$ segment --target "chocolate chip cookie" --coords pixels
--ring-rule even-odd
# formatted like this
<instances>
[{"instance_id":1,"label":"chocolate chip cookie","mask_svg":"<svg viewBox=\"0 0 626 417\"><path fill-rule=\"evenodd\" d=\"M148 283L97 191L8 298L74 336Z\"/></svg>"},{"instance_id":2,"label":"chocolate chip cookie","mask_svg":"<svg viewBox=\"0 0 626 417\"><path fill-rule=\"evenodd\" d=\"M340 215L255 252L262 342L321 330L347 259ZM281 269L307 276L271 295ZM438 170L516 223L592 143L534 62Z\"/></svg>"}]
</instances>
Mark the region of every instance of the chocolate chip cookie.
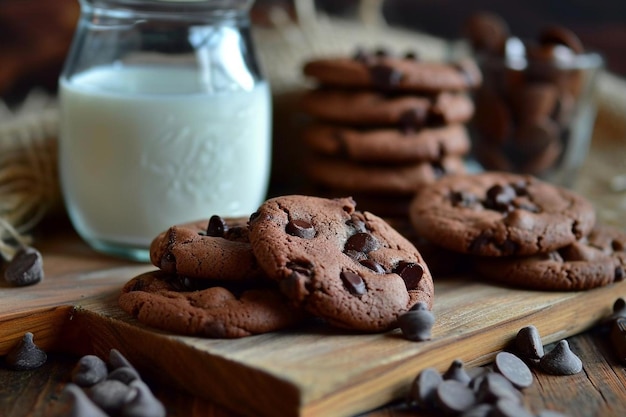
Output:
<instances>
[{"instance_id":1,"label":"chocolate chip cookie","mask_svg":"<svg viewBox=\"0 0 626 417\"><path fill-rule=\"evenodd\" d=\"M589 235L565 247L543 254L526 257L482 258L475 259L475 268L479 275L494 281L514 286L539 290L549 290L568 291L586 290L606 285L623 280L626 276L626 233L610 226L596 226Z\"/></svg>"},{"instance_id":2,"label":"chocolate chip cookie","mask_svg":"<svg viewBox=\"0 0 626 417\"><path fill-rule=\"evenodd\" d=\"M223 219L218 216L212 216L209 220L205 220L174 226L158 235L151 243L150 254L152 264L167 273L178 274L196 278L230 280L253 279L262 275L262 271L259 267L254 256L248 239L247 218Z\"/></svg>"},{"instance_id":3,"label":"chocolate chip cookie","mask_svg":"<svg viewBox=\"0 0 626 417\"><path fill-rule=\"evenodd\" d=\"M303 139L312 150L325 155L334 156L342 156L349 160L363 162L405 163L420 161L436 161L445 156L454 155L462 156L468 153L470 148L470 140L465 126L458 124L439 127L414 130L392 129L357 129L343 126L324 124L313 124L305 129L303 133Z\"/></svg>"},{"instance_id":4,"label":"chocolate chip cookie","mask_svg":"<svg viewBox=\"0 0 626 417\"><path fill-rule=\"evenodd\" d=\"M307 76L312 78L322 85L357 88L419 92L446 91L461 91L474 88L482 82L481 73L472 61L466 60L454 63L423 61L409 57L393 57L386 54L373 55L358 51L354 57L335 57L314 59L306 62L303 68L303 73Z\"/></svg>"},{"instance_id":5,"label":"chocolate chip cookie","mask_svg":"<svg viewBox=\"0 0 626 417\"><path fill-rule=\"evenodd\" d=\"M236 338L280 330L295 325L303 318L302 312L293 308L276 287L274 282L259 280L256 286L239 286L233 282L227 283L187 278L157 270L144 273L128 281L124 286L118 301L121 308L140 322L148 326L179 334L217 338Z\"/></svg>"},{"instance_id":6,"label":"chocolate chip cookie","mask_svg":"<svg viewBox=\"0 0 626 417\"><path fill-rule=\"evenodd\" d=\"M421 301L431 308L434 294L433 282L428 268L416 248L382 219L368 212L356 212L356 203L350 198L328 199L310 196L290 195L267 200L249 220L250 240L257 260L269 277L278 281L280 288L296 305L338 327L368 332L383 331L397 326L397 317Z\"/></svg>"},{"instance_id":7,"label":"chocolate chip cookie","mask_svg":"<svg viewBox=\"0 0 626 417\"><path fill-rule=\"evenodd\" d=\"M301 101L302 109L311 116L330 122L356 126L393 126L405 129L417 129L427 126L440 126L448 124L464 123L470 119L474 112L474 106L472 100L464 94L441 92L432 96L402 95L388 95L377 92L364 90L354 91L335 89L318 89L305 92Z\"/></svg>"},{"instance_id":8,"label":"chocolate chip cookie","mask_svg":"<svg viewBox=\"0 0 626 417\"><path fill-rule=\"evenodd\" d=\"M572 191L540 180L531 176L492 171L476 174L447 176L423 188L412 201L409 210L411 221L418 234L438 245L463 253L487 256L529 255L550 252L572 243L588 234L595 224L595 212L592 205L588 200Z\"/></svg>"},{"instance_id":9,"label":"chocolate chip cookie","mask_svg":"<svg viewBox=\"0 0 626 417\"><path fill-rule=\"evenodd\" d=\"M462 157L451 156L445 157L438 161L420 161L401 165L361 164L345 160L315 156L310 158L307 168L307 175L312 182L332 188L345 191L349 193L359 193L363 192L392 195L412 195L426 185L434 182L445 175L465 173L466 171Z\"/></svg>"}]
</instances>

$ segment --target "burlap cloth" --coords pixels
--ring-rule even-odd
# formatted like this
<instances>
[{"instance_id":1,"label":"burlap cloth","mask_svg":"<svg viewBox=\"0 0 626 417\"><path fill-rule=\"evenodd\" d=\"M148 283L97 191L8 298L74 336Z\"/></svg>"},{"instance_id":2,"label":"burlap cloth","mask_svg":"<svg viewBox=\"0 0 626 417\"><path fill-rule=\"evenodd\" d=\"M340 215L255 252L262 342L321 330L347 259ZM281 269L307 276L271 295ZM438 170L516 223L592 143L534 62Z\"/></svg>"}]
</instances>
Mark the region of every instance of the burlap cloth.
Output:
<instances>
[{"instance_id":1,"label":"burlap cloth","mask_svg":"<svg viewBox=\"0 0 626 417\"><path fill-rule=\"evenodd\" d=\"M380 17L380 0L362 0L357 19L347 19L325 16L315 10L311 0L299 0L295 2L297 20L292 20L280 8L270 13L270 26L254 27L253 33L262 67L272 87L274 112L274 135L275 149L273 178L293 178L291 170L298 163L294 157L301 149L297 138L300 120L296 111L295 101L308 86L300 71L302 63L310 57L338 54L353 54L357 47L370 48L382 47L401 52L415 51L424 59L445 59L450 51L449 43L423 33L388 27ZM0 220L0 242L12 236L6 229L11 228L20 235L27 234L52 212L63 209L59 188L57 164L58 107L55 99L34 91L19 109L0 108ZM626 80L605 72L600 76L597 94L598 112L590 153L575 186L578 191L591 198L597 207L599 220L626 228L626 105Z\"/></svg>"}]
</instances>

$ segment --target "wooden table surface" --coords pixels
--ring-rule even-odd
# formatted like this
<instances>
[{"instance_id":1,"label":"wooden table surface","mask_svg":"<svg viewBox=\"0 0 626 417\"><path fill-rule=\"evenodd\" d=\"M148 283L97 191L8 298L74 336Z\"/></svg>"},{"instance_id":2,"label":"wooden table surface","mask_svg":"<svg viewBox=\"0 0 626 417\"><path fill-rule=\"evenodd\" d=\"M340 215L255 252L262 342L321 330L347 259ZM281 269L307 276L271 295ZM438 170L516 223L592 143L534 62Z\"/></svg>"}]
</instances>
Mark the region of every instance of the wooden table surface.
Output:
<instances>
[{"instance_id":1,"label":"wooden table surface","mask_svg":"<svg viewBox=\"0 0 626 417\"><path fill-rule=\"evenodd\" d=\"M584 365L583 372L570 376L551 376L538 371L534 373L535 383L524 391L524 397L531 410L551 409L562 411L573 417L608 416L626 416L626 366L619 360L604 328L597 327L568 338L571 349L580 357ZM39 368L31 371L12 371L0 365L0 417L47 416L60 416L67 411L67 402L62 394L64 385L68 382L70 370L78 358L65 353L50 352L48 362ZM623 191L616 193L608 188L609 177L617 169L626 174L623 150L615 152L615 145L597 140L579 182L580 191L591 198L597 206L600 221L625 227L626 221ZM75 235L65 217L48 219L35 233L36 246L45 254L54 254L61 259L53 268L71 273L87 266L91 270L105 270L128 265L126 261L95 253ZM147 380L157 397L167 406L169 416L237 416L231 412L207 400L175 389L163 381ZM367 412L366 416L374 417L389 416L422 416L419 410L407 408L401 400ZM62 255L68 248L69 244L76 260L77 253L82 262L62 263ZM616 298L625 295L615 294Z\"/></svg>"},{"instance_id":2,"label":"wooden table surface","mask_svg":"<svg viewBox=\"0 0 626 417\"><path fill-rule=\"evenodd\" d=\"M583 372L570 376L551 376L539 371L534 373L535 381L532 386L524 390L524 396L528 406L533 410L550 409L562 411L573 417L608 416L626 416L626 367L618 358L605 327L598 326L568 339L571 349L580 357L584 365ZM63 388L70 378L70 372L79 357L65 353L50 352L48 361L40 368L29 371L14 371L0 365L0 417L18 417L33 416L37 417L60 416L67 412L68 402L63 393ZM195 397L156 380L146 380L159 399L165 404L169 416L192 417L207 416L224 417L237 415L206 399ZM118 268L128 262L92 252L66 225L59 236L56 228L40 230L39 245L44 255L65 250L59 244L70 246L73 253L85 254L82 267L99 269ZM391 416L427 416L415 408L407 408L402 400L368 411L364 416L374 417ZM53 266L69 270L80 267L75 263Z\"/></svg>"}]
</instances>

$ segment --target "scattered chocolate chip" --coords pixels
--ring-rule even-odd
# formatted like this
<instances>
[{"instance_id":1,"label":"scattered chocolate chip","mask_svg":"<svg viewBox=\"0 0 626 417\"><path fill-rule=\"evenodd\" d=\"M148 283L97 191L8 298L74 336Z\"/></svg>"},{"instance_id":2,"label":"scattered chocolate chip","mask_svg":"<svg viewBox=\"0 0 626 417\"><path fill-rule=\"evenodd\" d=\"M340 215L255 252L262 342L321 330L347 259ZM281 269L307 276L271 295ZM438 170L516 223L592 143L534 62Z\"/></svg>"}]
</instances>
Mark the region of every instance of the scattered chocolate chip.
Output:
<instances>
[{"instance_id":1,"label":"scattered chocolate chip","mask_svg":"<svg viewBox=\"0 0 626 417\"><path fill-rule=\"evenodd\" d=\"M523 400L521 392L506 378L502 374L491 372L484 375L479 381L476 388L477 397L480 402L493 404L502 399L507 399L521 404Z\"/></svg>"},{"instance_id":2,"label":"scattered chocolate chip","mask_svg":"<svg viewBox=\"0 0 626 417\"><path fill-rule=\"evenodd\" d=\"M387 272L386 271L383 266L376 262L370 259L364 259L359 261L360 264L375 272L379 274L383 274Z\"/></svg>"},{"instance_id":3,"label":"scattered chocolate chip","mask_svg":"<svg viewBox=\"0 0 626 417\"><path fill-rule=\"evenodd\" d=\"M415 402L421 407L427 410L431 410L435 408L436 404L436 398L437 388L443 381L441 374L434 368L424 368L415 378L412 383L409 395L409 403Z\"/></svg>"},{"instance_id":4,"label":"scattered chocolate chip","mask_svg":"<svg viewBox=\"0 0 626 417\"><path fill-rule=\"evenodd\" d=\"M74 400L71 409L69 413L69 417L109 417L107 413L96 405L85 393L80 387L73 383L69 383L64 387L64 392L72 396Z\"/></svg>"},{"instance_id":5,"label":"scattered chocolate chip","mask_svg":"<svg viewBox=\"0 0 626 417\"><path fill-rule=\"evenodd\" d=\"M364 282L360 275L353 272L347 271L341 271L340 276L341 280L351 293L357 295L362 295L366 293L366 287Z\"/></svg>"},{"instance_id":6,"label":"scattered chocolate chip","mask_svg":"<svg viewBox=\"0 0 626 417\"><path fill-rule=\"evenodd\" d=\"M506 378L517 388L526 388L532 385L533 377L531 370L522 360L513 354L508 352L500 352L496 355L495 362L495 366L498 372Z\"/></svg>"},{"instance_id":7,"label":"scattered chocolate chip","mask_svg":"<svg viewBox=\"0 0 626 417\"><path fill-rule=\"evenodd\" d=\"M225 233L228 229L228 227L224 219L217 215L212 215L209 220L206 232L206 235L212 237L224 237Z\"/></svg>"},{"instance_id":8,"label":"scattered chocolate chip","mask_svg":"<svg viewBox=\"0 0 626 417\"><path fill-rule=\"evenodd\" d=\"M286 232L290 235L305 239L310 239L314 238L316 233L315 229L311 223L307 221L300 219L296 219L288 222L286 228Z\"/></svg>"},{"instance_id":9,"label":"scattered chocolate chip","mask_svg":"<svg viewBox=\"0 0 626 417\"><path fill-rule=\"evenodd\" d=\"M519 330L514 340L514 347L523 359L532 360L539 360L544 354L544 350L540 335L537 329L534 325L529 325Z\"/></svg>"},{"instance_id":10,"label":"scattered chocolate chip","mask_svg":"<svg viewBox=\"0 0 626 417\"><path fill-rule=\"evenodd\" d=\"M481 403L483 404L478 404L461 414L461 417L490 417L493 409L493 405L485 403Z\"/></svg>"},{"instance_id":11,"label":"scattered chocolate chip","mask_svg":"<svg viewBox=\"0 0 626 417\"><path fill-rule=\"evenodd\" d=\"M418 263L413 262L401 261L397 266L394 271L396 273L404 280L406 288L409 290L412 290L417 288L422 277L424 273L424 269L422 265Z\"/></svg>"},{"instance_id":12,"label":"scattered chocolate chip","mask_svg":"<svg viewBox=\"0 0 626 417\"><path fill-rule=\"evenodd\" d=\"M471 380L471 378L467 373L464 367L463 361L459 359L455 359L450 365L448 369L444 372L443 376L444 380L454 380L463 384L468 385Z\"/></svg>"},{"instance_id":13,"label":"scattered chocolate chip","mask_svg":"<svg viewBox=\"0 0 626 417\"><path fill-rule=\"evenodd\" d=\"M109 414L116 414L121 410L127 399L131 389L128 385L118 380L108 379L97 383L89 388L88 395L91 400L103 410Z\"/></svg>"},{"instance_id":14,"label":"scattered chocolate chip","mask_svg":"<svg viewBox=\"0 0 626 417\"><path fill-rule=\"evenodd\" d=\"M362 233L357 233L351 236L348 239L345 245L345 251L353 251L360 252L366 254L373 251L378 249L380 245L379 241L371 234L367 232L360 232Z\"/></svg>"},{"instance_id":15,"label":"scattered chocolate chip","mask_svg":"<svg viewBox=\"0 0 626 417\"><path fill-rule=\"evenodd\" d=\"M496 402L490 417L535 417L534 414L529 411L521 404L512 400L508 399L501 399Z\"/></svg>"},{"instance_id":16,"label":"scattered chocolate chip","mask_svg":"<svg viewBox=\"0 0 626 417\"><path fill-rule=\"evenodd\" d=\"M610 340L616 355L618 359L621 363L626 364L626 317L617 317L613 322L611 326L610 335Z\"/></svg>"},{"instance_id":17,"label":"scattered chocolate chip","mask_svg":"<svg viewBox=\"0 0 626 417\"><path fill-rule=\"evenodd\" d=\"M473 407L476 403L476 398L474 392L465 384L453 379L443 380L437 387L436 394L436 402L439 408L443 410L446 413L456 414L465 412Z\"/></svg>"},{"instance_id":18,"label":"scattered chocolate chip","mask_svg":"<svg viewBox=\"0 0 626 417\"><path fill-rule=\"evenodd\" d=\"M428 309L424 303L419 302L408 311L398 317L398 324L404 337L409 340L416 341L425 341L431 339L431 333L435 318L432 312Z\"/></svg>"},{"instance_id":19,"label":"scattered chocolate chip","mask_svg":"<svg viewBox=\"0 0 626 417\"><path fill-rule=\"evenodd\" d=\"M562 339L551 351L546 353L541 359L539 363L542 370L550 374L557 375L572 375L580 372L583 368L582 362L579 357L572 352L567 341Z\"/></svg>"},{"instance_id":20,"label":"scattered chocolate chip","mask_svg":"<svg viewBox=\"0 0 626 417\"><path fill-rule=\"evenodd\" d=\"M121 411L122 416L127 417L144 417L148 416L153 417L166 417L166 411L163 405L153 394L147 385L142 380L135 380L128 386L133 389L128 394L126 401Z\"/></svg>"},{"instance_id":21,"label":"scattered chocolate chip","mask_svg":"<svg viewBox=\"0 0 626 417\"><path fill-rule=\"evenodd\" d=\"M121 382L125 384L128 384L134 380L141 378L137 372L133 367L123 366L118 368L114 369L108 374L107 379L112 380L116 380Z\"/></svg>"},{"instance_id":22,"label":"scattered chocolate chip","mask_svg":"<svg viewBox=\"0 0 626 417\"><path fill-rule=\"evenodd\" d=\"M47 358L47 354L34 343L32 332L26 332L23 337L7 354L5 360L8 367L15 370L28 370L38 368L46 362Z\"/></svg>"},{"instance_id":23,"label":"scattered chocolate chip","mask_svg":"<svg viewBox=\"0 0 626 417\"><path fill-rule=\"evenodd\" d=\"M13 257L8 263L5 270L4 277L7 282L16 286L26 286L35 284L40 282L44 279L43 260L39 251L31 247L23 247L17 251Z\"/></svg>"},{"instance_id":24,"label":"scattered chocolate chip","mask_svg":"<svg viewBox=\"0 0 626 417\"><path fill-rule=\"evenodd\" d=\"M108 372L107 366L105 362L97 356L93 355L85 355L79 359L77 363L72 370L71 377L72 382L81 387L90 387L106 379Z\"/></svg>"}]
</instances>

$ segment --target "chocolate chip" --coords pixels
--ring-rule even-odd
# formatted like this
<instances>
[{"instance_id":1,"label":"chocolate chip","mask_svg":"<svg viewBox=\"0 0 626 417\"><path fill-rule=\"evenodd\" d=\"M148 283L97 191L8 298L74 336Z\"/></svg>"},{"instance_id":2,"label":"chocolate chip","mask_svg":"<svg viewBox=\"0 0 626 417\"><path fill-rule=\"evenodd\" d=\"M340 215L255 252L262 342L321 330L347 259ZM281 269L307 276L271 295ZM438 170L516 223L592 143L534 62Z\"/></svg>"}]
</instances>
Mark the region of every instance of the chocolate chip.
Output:
<instances>
[{"instance_id":1,"label":"chocolate chip","mask_svg":"<svg viewBox=\"0 0 626 417\"><path fill-rule=\"evenodd\" d=\"M398 324L404 337L409 340L416 341L423 341L430 340L432 328L435 321L434 316L424 303L417 303L412 309L398 317Z\"/></svg>"},{"instance_id":2,"label":"chocolate chip","mask_svg":"<svg viewBox=\"0 0 626 417\"><path fill-rule=\"evenodd\" d=\"M125 383L123 384L128 384L134 380L140 378L140 377L136 370L131 367L124 366L114 369L108 374L107 379L119 381Z\"/></svg>"},{"instance_id":3,"label":"chocolate chip","mask_svg":"<svg viewBox=\"0 0 626 417\"><path fill-rule=\"evenodd\" d=\"M394 271L396 273L404 280L406 288L409 290L412 290L417 288L422 277L424 273L424 269L422 265L418 263L413 262L401 261L397 266Z\"/></svg>"},{"instance_id":4,"label":"chocolate chip","mask_svg":"<svg viewBox=\"0 0 626 417\"><path fill-rule=\"evenodd\" d=\"M206 235L212 237L224 237L225 233L228 229L228 227L224 219L217 215L213 215L209 220L207 228Z\"/></svg>"},{"instance_id":5,"label":"chocolate chip","mask_svg":"<svg viewBox=\"0 0 626 417\"><path fill-rule=\"evenodd\" d=\"M625 277L626 273L623 267L619 266L616 266L614 274L614 281L618 282L622 281Z\"/></svg>"},{"instance_id":6,"label":"chocolate chip","mask_svg":"<svg viewBox=\"0 0 626 417\"><path fill-rule=\"evenodd\" d=\"M506 378L502 374L491 372L484 375L479 381L477 389L477 397L480 402L489 403L495 403L502 399L507 399L521 404L523 401L522 393Z\"/></svg>"},{"instance_id":7,"label":"chocolate chip","mask_svg":"<svg viewBox=\"0 0 626 417\"><path fill-rule=\"evenodd\" d=\"M436 392L436 401L438 406L446 413L455 414L462 413L472 408L476 404L476 399L473 391L464 384L455 380L445 380L438 385Z\"/></svg>"},{"instance_id":8,"label":"chocolate chip","mask_svg":"<svg viewBox=\"0 0 626 417\"><path fill-rule=\"evenodd\" d=\"M90 387L88 394L92 401L109 414L117 414L122 408L126 401L131 389L128 385L118 380L104 380Z\"/></svg>"},{"instance_id":9,"label":"chocolate chip","mask_svg":"<svg viewBox=\"0 0 626 417\"><path fill-rule=\"evenodd\" d=\"M541 359L539 363L542 370L550 374L557 375L572 375L581 372L583 368L581 359L572 352L567 341L565 340L560 340L553 349L545 354Z\"/></svg>"},{"instance_id":10,"label":"chocolate chip","mask_svg":"<svg viewBox=\"0 0 626 417\"><path fill-rule=\"evenodd\" d=\"M485 403L481 403L483 404L478 404L461 414L461 417L490 417L493 409L493 405Z\"/></svg>"},{"instance_id":11,"label":"chocolate chip","mask_svg":"<svg viewBox=\"0 0 626 417\"><path fill-rule=\"evenodd\" d=\"M515 190L512 186L508 185L502 185L496 184L488 189L486 193L486 198L484 203L485 207L498 211L506 212L510 210L512 201L517 195Z\"/></svg>"},{"instance_id":12,"label":"chocolate chip","mask_svg":"<svg viewBox=\"0 0 626 417\"><path fill-rule=\"evenodd\" d=\"M287 233L290 235L305 239L310 239L314 238L316 233L315 229L311 223L307 221L300 219L295 219L288 222L286 228Z\"/></svg>"},{"instance_id":13,"label":"chocolate chip","mask_svg":"<svg viewBox=\"0 0 626 417\"><path fill-rule=\"evenodd\" d=\"M26 286L36 284L43 280L44 275L43 266L43 262L41 254L35 248L29 247L25 247L18 250L13 257L8 263L5 270L4 277L7 282L13 285L20 286Z\"/></svg>"},{"instance_id":14,"label":"chocolate chip","mask_svg":"<svg viewBox=\"0 0 626 417\"><path fill-rule=\"evenodd\" d=\"M426 122L428 117L428 113L425 109L419 108L416 108L407 110L400 115L399 120L399 124L400 128L404 133L408 133L419 129L424 126Z\"/></svg>"},{"instance_id":15,"label":"chocolate chip","mask_svg":"<svg viewBox=\"0 0 626 417\"><path fill-rule=\"evenodd\" d=\"M348 239L345 245L345 250L348 251L353 250L351 251L361 252L365 254L378 249L380 245L378 241L374 236L367 232L361 232L353 235Z\"/></svg>"},{"instance_id":16,"label":"chocolate chip","mask_svg":"<svg viewBox=\"0 0 626 417\"><path fill-rule=\"evenodd\" d=\"M420 59L418 53L414 51L409 51L404 54L404 59L408 60L412 60L416 61Z\"/></svg>"},{"instance_id":17,"label":"chocolate chip","mask_svg":"<svg viewBox=\"0 0 626 417\"><path fill-rule=\"evenodd\" d=\"M107 366L105 362L97 356L93 355L86 355L81 357L74 367L71 372L71 379L73 383L82 387L90 387L106 379L108 372Z\"/></svg>"},{"instance_id":18,"label":"chocolate chip","mask_svg":"<svg viewBox=\"0 0 626 417\"><path fill-rule=\"evenodd\" d=\"M369 69L370 75L375 86L380 89L387 90L392 88L398 85L402 79L403 73L397 69L392 67L388 65L380 64L370 65Z\"/></svg>"},{"instance_id":19,"label":"chocolate chip","mask_svg":"<svg viewBox=\"0 0 626 417\"><path fill-rule=\"evenodd\" d=\"M470 242L469 247L468 249L470 253L479 253L484 249L482 248L491 244L491 236L488 234L483 233L478 236L472 241Z\"/></svg>"},{"instance_id":20,"label":"chocolate chip","mask_svg":"<svg viewBox=\"0 0 626 417\"><path fill-rule=\"evenodd\" d=\"M308 276L302 274L297 271L293 271L288 277L279 281L279 287L280 291L284 294L290 299L298 301L301 301L303 297L309 292L306 287L309 281Z\"/></svg>"},{"instance_id":21,"label":"chocolate chip","mask_svg":"<svg viewBox=\"0 0 626 417\"><path fill-rule=\"evenodd\" d=\"M377 262L374 261L370 259L364 259L359 261L360 264L375 272L379 274L383 274L386 273L384 267Z\"/></svg>"},{"instance_id":22,"label":"chocolate chip","mask_svg":"<svg viewBox=\"0 0 626 417\"><path fill-rule=\"evenodd\" d=\"M478 201L478 197L474 194L464 191L452 191L450 194L450 200L452 205L456 207L460 206L461 207L473 207L477 206Z\"/></svg>"},{"instance_id":23,"label":"chocolate chip","mask_svg":"<svg viewBox=\"0 0 626 417\"><path fill-rule=\"evenodd\" d=\"M554 44L563 45L571 49L576 54L580 54L584 52L584 48L582 43L576 34L570 30L564 27L555 25L544 28L539 35L539 43L542 45L547 45Z\"/></svg>"},{"instance_id":24,"label":"chocolate chip","mask_svg":"<svg viewBox=\"0 0 626 417\"><path fill-rule=\"evenodd\" d=\"M499 399L496 403L490 417L534 417L534 414L529 411L522 405L512 400L508 399Z\"/></svg>"},{"instance_id":25,"label":"chocolate chip","mask_svg":"<svg viewBox=\"0 0 626 417\"><path fill-rule=\"evenodd\" d=\"M74 400L69 414L68 415L72 417L109 417L107 413L98 407L85 393L80 387L73 383L69 383L64 387L64 392L72 396Z\"/></svg>"},{"instance_id":26,"label":"chocolate chip","mask_svg":"<svg viewBox=\"0 0 626 417\"><path fill-rule=\"evenodd\" d=\"M497 371L510 381L516 388L526 388L532 385L533 379L532 373L528 366L519 358L510 352L500 352L496 355L495 364Z\"/></svg>"},{"instance_id":27,"label":"chocolate chip","mask_svg":"<svg viewBox=\"0 0 626 417\"><path fill-rule=\"evenodd\" d=\"M124 417L143 417L147 416L154 417L166 417L166 411L163 405L153 394L145 383L140 380L135 380L129 386L134 389L129 394L126 402L122 408L121 413Z\"/></svg>"},{"instance_id":28,"label":"chocolate chip","mask_svg":"<svg viewBox=\"0 0 626 417\"><path fill-rule=\"evenodd\" d=\"M350 271L341 271L340 276L341 280L351 293L357 295L362 295L366 293L366 287L364 282L360 275Z\"/></svg>"},{"instance_id":29,"label":"chocolate chip","mask_svg":"<svg viewBox=\"0 0 626 417\"><path fill-rule=\"evenodd\" d=\"M47 358L47 354L34 343L33 338L33 333L27 331L23 337L8 353L5 359L6 363L11 369L18 370L28 370L38 368L46 362Z\"/></svg>"},{"instance_id":30,"label":"chocolate chip","mask_svg":"<svg viewBox=\"0 0 626 417\"><path fill-rule=\"evenodd\" d=\"M536 327L532 325L529 325L519 330L514 340L514 346L516 351L520 354L523 359L534 360L540 359L544 354L543 345L538 331Z\"/></svg>"},{"instance_id":31,"label":"chocolate chip","mask_svg":"<svg viewBox=\"0 0 626 417\"><path fill-rule=\"evenodd\" d=\"M471 380L471 378L467 373L464 368L464 363L459 359L455 359L450 365L448 369L444 372L443 377L446 380L454 380L463 384L468 385Z\"/></svg>"},{"instance_id":32,"label":"chocolate chip","mask_svg":"<svg viewBox=\"0 0 626 417\"><path fill-rule=\"evenodd\" d=\"M440 373L434 368L425 368L413 380L409 394L409 400L416 403L421 407L427 410L431 410L435 408L436 404L437 387L444 381Z\"/></svg>"}]
</instances>

